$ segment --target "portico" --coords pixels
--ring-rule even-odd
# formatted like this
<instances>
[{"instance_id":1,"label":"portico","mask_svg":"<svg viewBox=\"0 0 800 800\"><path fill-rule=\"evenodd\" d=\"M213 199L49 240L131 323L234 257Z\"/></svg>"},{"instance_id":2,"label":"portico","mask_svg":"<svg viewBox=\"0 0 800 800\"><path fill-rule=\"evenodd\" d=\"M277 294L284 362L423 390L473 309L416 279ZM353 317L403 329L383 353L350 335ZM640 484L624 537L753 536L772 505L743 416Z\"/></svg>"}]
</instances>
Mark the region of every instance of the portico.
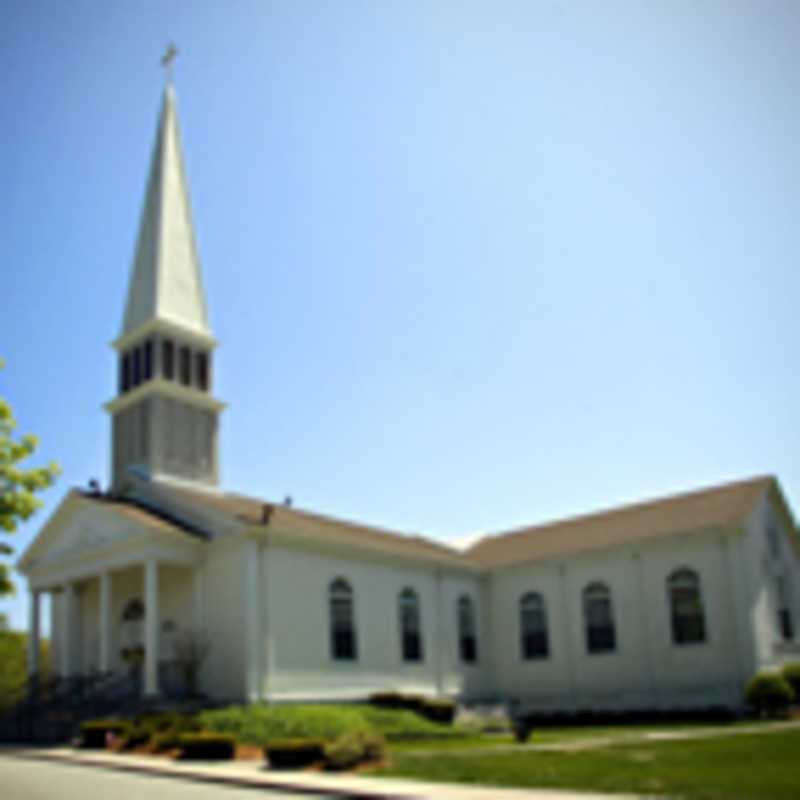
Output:
<instances>
[{"instance_id":1,"label":"portico","mask_svg":"<svg viewBox=\"0 0 800 800\"><path fill-rule=\"evenodd\" d=\"M204 555L202 538L132 505L74 492L60 516L72 515L59 536L49 543L44 536L39 551L26 554L30 588L30 621L29 674L39 674L39 642L41 634L41 597L46 594L51 598L52 655L53 671L64 678L111 674L141 677L142 693L147 696L162 694L162 666L174 656L170 648L177 632L198 632L203 629L202 578Z\"/></svg>"}]
</instances>

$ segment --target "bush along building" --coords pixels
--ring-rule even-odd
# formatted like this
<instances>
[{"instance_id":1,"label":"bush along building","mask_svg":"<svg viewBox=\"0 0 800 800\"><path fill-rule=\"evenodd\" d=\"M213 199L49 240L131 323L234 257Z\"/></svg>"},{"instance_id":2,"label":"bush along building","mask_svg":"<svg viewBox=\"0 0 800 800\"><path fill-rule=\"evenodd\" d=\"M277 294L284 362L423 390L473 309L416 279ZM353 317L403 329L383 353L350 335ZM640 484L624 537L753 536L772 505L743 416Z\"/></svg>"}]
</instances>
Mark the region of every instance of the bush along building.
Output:
<instances>
[{"instance_id":1,"label":"bush along building","mask_svg":"<svg viewBox=\"0 0 800 800\"><path fill-rule=\"evenodd\" d=\"M145 696L177 694L196 688L211 698L278 701L363 699L374 692L391 690L471 700L492 699L531 712L738 707L751 674L799 657L800 537L776 477L765 476L485 537L466 550L223 491L219 487L217 419L224 406L213 394L212 356L218 343L211 332L182 155L173 87L167 86L161 107L122 327L114 346L120 367L117 394L106 406L112 423L110 491L70 491L18 563L30 583L31 619L29 669L37 673L41 597L51 602L52 670L64 677L117 674Z\"/></svg>"}]
</instances>

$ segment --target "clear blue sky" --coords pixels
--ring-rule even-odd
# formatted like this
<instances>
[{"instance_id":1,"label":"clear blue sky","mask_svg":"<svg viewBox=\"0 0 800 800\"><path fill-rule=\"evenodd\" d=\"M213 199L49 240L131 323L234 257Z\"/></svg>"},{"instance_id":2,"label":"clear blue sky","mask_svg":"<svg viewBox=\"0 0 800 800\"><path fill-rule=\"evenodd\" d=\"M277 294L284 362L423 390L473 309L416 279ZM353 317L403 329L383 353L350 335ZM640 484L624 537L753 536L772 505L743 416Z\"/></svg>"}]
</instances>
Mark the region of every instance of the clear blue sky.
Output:
<instances>
[{"instance_id":1,"label":"clear blue sky","mask_svg":"<svg viewBox=\"0 0 800 800\"><path fill-rule=\"evenodd\" d=\"M776 472L793 506L800 509L798 323L800 212L800 6L795 2L506 2L267 0L256 2L4 2L0 38L0 243L0 352L8 361L0 385L26 431L40 435L40 460L57 459L64 472L42 511L14 537L21 552L69 487L109 475L109 422L100 405L115 392L115 362L108 344L119 330L162 84L158 59L170 38L179 44L175 87L213 328L222 342L216 361L216 392L229 405L222 424L222 474L225 488L278 500L291 493L297 506L450 540L759 473ZM24 583L19 598L0 602L17 626L26 624Z\"/></svg>"}]
</instances>

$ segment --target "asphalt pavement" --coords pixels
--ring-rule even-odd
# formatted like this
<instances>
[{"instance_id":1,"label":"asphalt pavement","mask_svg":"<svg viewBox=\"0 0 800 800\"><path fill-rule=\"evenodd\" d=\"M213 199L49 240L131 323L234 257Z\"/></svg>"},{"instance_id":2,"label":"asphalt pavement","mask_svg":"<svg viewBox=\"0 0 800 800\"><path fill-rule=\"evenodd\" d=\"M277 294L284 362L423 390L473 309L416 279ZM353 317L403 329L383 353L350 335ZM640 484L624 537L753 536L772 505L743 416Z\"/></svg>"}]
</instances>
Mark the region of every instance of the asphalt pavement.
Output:
<instances>
[{"instance_id":1,"label":"asphalt pavement","mask_svg":"<svg viewBox=\"0 0 800 800\"><path fill-rule=\"evenodd\" d=\"M257 788L231 786L197 782L130 772L111 771L83 765L45 762L0 755L0 796L5 800L140 800L147 798L154 800L247 800L296 800L300 797L311 798L323 795L285 793Z\"/></svg>"}]
</instances>

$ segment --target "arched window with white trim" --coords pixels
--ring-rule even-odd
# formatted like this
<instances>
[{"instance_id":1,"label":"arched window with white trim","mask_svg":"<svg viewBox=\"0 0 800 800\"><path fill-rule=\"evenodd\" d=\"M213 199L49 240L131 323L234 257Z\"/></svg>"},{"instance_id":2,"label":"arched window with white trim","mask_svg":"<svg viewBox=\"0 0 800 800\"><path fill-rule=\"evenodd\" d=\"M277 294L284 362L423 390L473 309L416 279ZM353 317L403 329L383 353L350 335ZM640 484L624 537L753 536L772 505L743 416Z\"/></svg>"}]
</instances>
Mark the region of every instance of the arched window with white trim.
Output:
<instances>
[{"instance_id":1,"label":"arched window with white trim","mask_svg":"<svg viewBox=\"0 0 800 800\"><path fill-rule=\"evenodd\" d=\"M408 662L417 662L422 661L423 655L419 597L414 589L406 586L400 594L398 599L402 660Z\"/></svg>"},{"instance_id":2,"label":"arched window with white trim","mask_svg":"<svg viewBox=\"0 0 800 800\"><path fill-rule=\"evenodd\" d=\"M520 639L522 658L528 660L547 657L549 653L549 646L545 602L543 596L537 592L528 592L521 597L519 604Z\"/></svg>"},{"instance_id":3,"label":"arched window with white trim","mask_svg":"<svg viewBox=\"0 0 800 800\"><path fill-rule=\"evenodd\" d=\"M587 652L592 653L613 652L616 648L616 637L610 589L606 584L601 582L595 582L586 586L583 592L583 602L586 631Z\"/></svg>"},{"instance_id":4,"label":"arched window with white trim","mask_svg":"<svg viewBox=\"0 0 800 800\"><path fill-rule=\"evenodd\" d=\"M347 580L343 578L336 578L330 585L329 591L331 656L334 660L355 660L357 656L357 645L354 621L354 597L352 588Z\"/></svg>"},{"instance_id":5,"label":"arched window with white trim","mask_svg":"<svg viewBox=\"0 0 800 800\"><path fill-rule=\"evenodd\" d=\"M667 588L669 599L673 644L687 644L704 642L706 638L704 614L700 589L700 580L698 575L694 570L685 567L673 571L667 579Z\"/></svg>"},{"instance_id":6,"label":"arched window with white trim","mask_svg":"<svg viewBox=\"0 0 800 800\"><path fill-rule=\"evenodd\" d=\"M473 663L477 661L477 643L474 605L470 596L464 594L457 600L459 644L461 661L465 663Z\"/></svg>"}]
</instances>

